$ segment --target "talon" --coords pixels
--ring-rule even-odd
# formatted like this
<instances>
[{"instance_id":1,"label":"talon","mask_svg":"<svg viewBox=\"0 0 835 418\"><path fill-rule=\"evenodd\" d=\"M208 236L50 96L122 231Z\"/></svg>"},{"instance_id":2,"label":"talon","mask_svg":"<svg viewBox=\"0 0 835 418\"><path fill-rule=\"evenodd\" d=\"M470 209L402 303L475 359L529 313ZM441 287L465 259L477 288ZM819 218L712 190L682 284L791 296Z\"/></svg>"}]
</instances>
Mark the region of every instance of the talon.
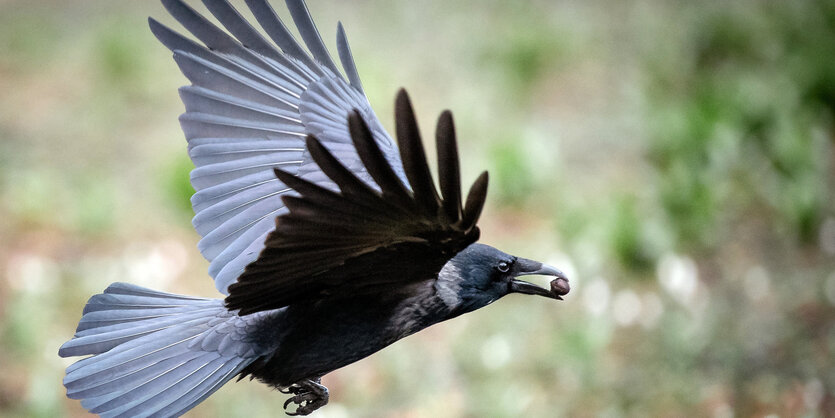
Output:
<instances>
[{"instance_id":1,"label":"talon","mask_svg":"<svg viewBox=\"0 0 835 418\"><path fill-rule=\"evenodd\" d=\"M327 388L321 385L319 379L314 380L305 380L292 385L286 388L287 392L295 394L284 402L283 408L288 416L292 416L307 415L320 408L328 403L329 396ZM292 403L299 405L294 412L287 411L287 408Z\"/></svg>"}]
</instances>

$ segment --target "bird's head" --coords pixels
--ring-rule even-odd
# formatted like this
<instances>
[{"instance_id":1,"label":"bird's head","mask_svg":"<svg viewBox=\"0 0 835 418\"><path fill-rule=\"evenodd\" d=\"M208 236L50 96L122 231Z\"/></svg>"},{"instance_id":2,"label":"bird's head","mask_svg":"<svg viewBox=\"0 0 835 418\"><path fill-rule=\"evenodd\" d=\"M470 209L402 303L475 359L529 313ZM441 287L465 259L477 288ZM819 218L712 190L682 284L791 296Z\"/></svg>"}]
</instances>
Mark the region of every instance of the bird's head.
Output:
<instances>
[{"instance_id":1,"label":"bird's head","mask_svg":"<svg viewBox=\"0 0 835 418\"><path fill-rule=\"evenodd\" d=\"M540 262L510 255L490 246L482 244L472 244L449 261L440 272L436 286L438 293L445 303L453 309L455 316L481 308L510 293L537 295L560 300L570 290L567 278L560 270ZM549 290L518 278L526 275L537 275L554 276Z\"/></svg>"}]
</instances>

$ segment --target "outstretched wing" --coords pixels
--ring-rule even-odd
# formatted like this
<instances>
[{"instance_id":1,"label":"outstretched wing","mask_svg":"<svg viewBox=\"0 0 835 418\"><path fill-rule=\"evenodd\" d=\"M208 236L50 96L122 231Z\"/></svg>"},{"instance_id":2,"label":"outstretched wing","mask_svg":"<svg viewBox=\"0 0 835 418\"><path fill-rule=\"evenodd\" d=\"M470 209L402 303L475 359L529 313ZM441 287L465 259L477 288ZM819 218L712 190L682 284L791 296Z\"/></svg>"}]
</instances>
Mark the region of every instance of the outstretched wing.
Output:
<instances>
[{"instance_id":1,"label":"outstretched wing","mask_svg":"<svg viewBox=\"0 0 835 418\"><path fill-rule=\"evenodd\" d=\"M151 30L161 42L173 52L175 61L192 84L179 90L187 111L179 118L188 143L189 154L196 167L190 175L196 192L191 200L196 215L192 223L202 238L198 246L203 256L211 262L209 269L218 290L224 293L262 249L268 233L274 229L274 218L287 210L278 197L293 191L274 175L272 169L276 166L314 182L328 181L311 159L304 139L312 133L348 168L368 179L352 146L345 121L349 112L355 109L370 126L374 138L397 173L402 177L402 169L392 141L381 126L365 97L342 26L337 29L337 50L348 80L341 76L325 46L302 0L287 0L288 9L310 55L295 40L266 0L246 0L247 4L258 23L273 42L266 39L225 0L202 0L206 7L228 32L219 28L180 0L162 0L166 10L204 45L191 40L149 18Z\"/></svg>"},{"instance_id":2,"label":"outstretched wing","mask_svg":"<svg viewBox=\"0 0 835 418\"><path fill-rule=\"evenodd\" d=\"M457 148L451 114L447 111L441 115L436 133L441 194L437 192L426 159L415 118L406 93L401 90L396 100L396 124L398 144L408 186L400 179L384 156L363 118L357 113L352 113L348 119L352 139L362 163L378 187L370 186L345 167L316 137L308 136L307 145L313 159L332 182L338 186L339 192L329 190L281 169L275 169L276 177L301 195L281 197L290 212L277 217L275 230L267 237L265 249L229 289L226 305L230 309L239 309L242 315L308 301L389 292L412 282L434 278L448 260L479 238L476 224L485 200L488 180L486 171L474 183L462 208Z\"/></svg>"}]
</instances>

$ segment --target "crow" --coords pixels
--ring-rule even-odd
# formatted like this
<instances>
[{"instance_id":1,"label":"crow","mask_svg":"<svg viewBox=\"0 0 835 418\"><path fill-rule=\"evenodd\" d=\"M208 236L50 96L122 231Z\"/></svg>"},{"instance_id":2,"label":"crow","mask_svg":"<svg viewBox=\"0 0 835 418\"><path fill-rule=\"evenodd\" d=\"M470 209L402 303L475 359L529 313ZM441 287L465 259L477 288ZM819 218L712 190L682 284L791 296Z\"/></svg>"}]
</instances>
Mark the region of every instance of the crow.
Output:
<instances>
[{"instance_id":1,"label":"crow","mask_svg":"<svg viewBox=\"0 0 835 418\"><path fill-rule=\"evenodd\" d=\"M306 415L328 403L328 389L321 384L321 376L372 354L398 340L434 324L483 307L512 292L561 299L569 290L568 280L558 269L480 244L477 223L487 195L487 171L478 176L465 198L461 192L458 151L451 112L442 112L436 128L439 192L430 171L408 94L401 90L395 100L396 145L377 120L365 95L341 23L337 32L337 52L347 79L337 69L302 0L287 0L287 7L309 53L293 37L266 0L245 1L271 43L225 0L203 0L208 10L227 31L221 29L180 0L162 0L165 7L202 45L149 18L150 30L168 48L191 85L179 89L186 109L180 120L195 167L191 174L195 228L202 237L198 248L210 262L209 272L225 299L210 299L166 293L118 282L88 300L74 336L59 349L60 357L87 356L68 367L63 381L69 398L80 399L83 408L103 416L181 416L233 378L254 378L292 396L283 404L288 415ZM554 276L550 290L519 279L526 274Z\"/></svg>"}]
</instances>

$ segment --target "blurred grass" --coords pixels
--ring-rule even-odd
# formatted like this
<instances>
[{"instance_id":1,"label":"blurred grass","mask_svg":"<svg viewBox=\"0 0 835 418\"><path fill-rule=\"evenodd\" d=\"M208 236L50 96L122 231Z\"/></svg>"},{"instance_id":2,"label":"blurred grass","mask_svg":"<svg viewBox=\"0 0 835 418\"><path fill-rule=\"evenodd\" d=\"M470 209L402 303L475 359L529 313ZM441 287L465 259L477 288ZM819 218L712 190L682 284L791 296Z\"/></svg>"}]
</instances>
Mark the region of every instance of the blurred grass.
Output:
<instances>
[{"instance_id":1,"label":"blurred grass","mask_svg":"<svg viewBox=\"0 0 835 418\"><path fill-rule=\"evenodd\" d=\"M393 94L400 85L409 88L427 138L441 109L453 109L461 143L465 181L484 169L491 170L491 196L482 223L483 241L520 255L549 261L571 274L573 291L563 304L512 296L479 312L436 326L325 378L333 398L319 416L465 417L469 416L832 416L835 406L835 206L833 202L835 72L835 1L671 2L537 1L311 2L309 6L330 46L337 19L344 22L366 91L384 125L391 127ZM155 42L144 21L150 15L178 28L156 3L34 1L0 2L0 198L0 365L0 417L84 416L79 402L66 399L59 381L68 362L56 357L57 346L70 337L86 298L117 279L178 293L215 296L190 223L188 163L176 117L182 110L175 89L185 83L166 49ZM260 384L231 383L195 410L194 416L274 416L284 398Z\"/></svg>"}]
</instances>

